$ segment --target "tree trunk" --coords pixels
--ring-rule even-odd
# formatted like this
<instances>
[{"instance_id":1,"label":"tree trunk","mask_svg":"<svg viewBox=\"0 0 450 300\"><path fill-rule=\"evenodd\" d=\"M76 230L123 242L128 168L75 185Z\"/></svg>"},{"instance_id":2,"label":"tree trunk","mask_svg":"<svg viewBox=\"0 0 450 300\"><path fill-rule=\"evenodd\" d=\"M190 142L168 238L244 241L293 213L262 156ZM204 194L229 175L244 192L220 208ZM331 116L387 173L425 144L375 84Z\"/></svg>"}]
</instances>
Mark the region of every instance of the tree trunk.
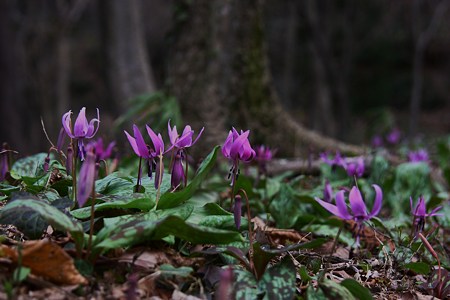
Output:
<instances>
[{"instance_id":1,"label":"tree trunk","mask_svg":"<svg viewBox=\"0 0 450 300\"><path fill-rule=\"evenodd\" d=\"M105 3L108 5L110 22L109 27L109 59L111 67L110 76L111 86L117 107L122 112L126 107L127 100L141 94L155 91L154 79L146 48L143 29L142 25L141 4L140 0L131 0L127 1L119 0L109 0Z\"/></svg>"},{"instance_id":2,"label":"tree trunk","mask_svg":"<svg viewBox=\"0 0 450 300\"><path fill-rule=\"evenodd\" d=\"M175 29L178 33L169 69L170 90L180 101L187 120L196 127L205 126L206 147L222 143L229 127L232 125L240 129L252 129L252 141L259 143L266 143L274 147L278 147L282 155L291 155L298 154L298 149L337 149L345 152L362 153L362 148L341 143L323 136L305 128L283 109L273 87L268 67L263 29L261 18L263 1L259 0L244 1L236 0L222 1L200 0L196 1L182 1L178 10L184 17Z\"/></svg>"}]
</instances>

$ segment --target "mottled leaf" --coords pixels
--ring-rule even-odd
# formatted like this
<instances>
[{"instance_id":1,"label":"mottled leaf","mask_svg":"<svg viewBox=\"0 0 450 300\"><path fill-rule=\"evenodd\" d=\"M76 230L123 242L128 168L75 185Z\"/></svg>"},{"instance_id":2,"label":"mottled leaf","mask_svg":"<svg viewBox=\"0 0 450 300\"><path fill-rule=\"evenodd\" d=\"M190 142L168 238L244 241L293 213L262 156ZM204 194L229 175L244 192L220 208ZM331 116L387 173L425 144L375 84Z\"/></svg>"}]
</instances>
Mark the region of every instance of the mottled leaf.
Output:
<instances>
[{"instance_id":1,"label":"mottled leaf","mask_svg":"<svg viewBox=\"0 0 450 300\"><path fill-rule=\"evenodd\" d=\"M213 167L215 163L218 151L221 146L216 146L211 152L204 160L197 171L194 178L185 188L180 191L174 192L167 192L162 195L159 201L158 205L158 209L172 208L191 198L208 174Z\"/></svg>"},{"instance_id":2,"label":"mottled leaf","mask_svg":"<svg viewBox=\"0 0 450 300\"><path fill-rule=\"evenodd\" d=\"M264 299L270 300L271 299L293 299L295 294L296 274L296 269L292 261L288 255L282 261L275 265L269 268L264 274L259 283L259 290L265 292Z\"/></svg>"}]
</instances>

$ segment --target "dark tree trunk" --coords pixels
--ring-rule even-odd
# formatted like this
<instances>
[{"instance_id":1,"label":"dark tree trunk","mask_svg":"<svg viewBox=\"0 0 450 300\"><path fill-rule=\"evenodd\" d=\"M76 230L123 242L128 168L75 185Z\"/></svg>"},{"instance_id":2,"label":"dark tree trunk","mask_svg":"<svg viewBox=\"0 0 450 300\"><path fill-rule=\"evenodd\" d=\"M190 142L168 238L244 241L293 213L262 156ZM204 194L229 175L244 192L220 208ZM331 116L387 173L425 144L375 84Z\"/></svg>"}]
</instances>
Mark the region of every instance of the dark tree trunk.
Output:
<instances>
[{"instance_id":1,"label":"dark tree trunk","mask_svg":"<svg viewBox=\"0 0 450 300\"><path fill-rule=\"evenodd\" d=\"M142 12L140 0L131 0L127 1L119 0L110 0L105 3L108 7L109 23L109 59L111 67L110 70L110 86L113 90L114 99L120 112L127 108L126 104L129 99L144 93L154 92L155 88L154 79L145 43L144 34L142 23Z\"/></svg>"},{"instance_id":2,"label":"dark tree trunk","mask_svg":"<svg viewBox=\"0 0 450 300\"><path fill-rule=\"evenodd\" d=\"M234 0L226 1L180 1L178 9L184 17L176 28L177 37L169 68L170 90L180 101L187 120L197 128L204 125L207 129L205 135L207 147L222 143L229 127L234 126L240 129L252 129L252 140L258 143L265 143L279 148L283 155L293 155L299 149L339 149L344 152L362 152L361 148L344 144L332 139L326 138L301 126L296 120L283 109L273 87L268 67L261 15L263 2L259 0L245 1Z\"/></svg>"}]
</instances>

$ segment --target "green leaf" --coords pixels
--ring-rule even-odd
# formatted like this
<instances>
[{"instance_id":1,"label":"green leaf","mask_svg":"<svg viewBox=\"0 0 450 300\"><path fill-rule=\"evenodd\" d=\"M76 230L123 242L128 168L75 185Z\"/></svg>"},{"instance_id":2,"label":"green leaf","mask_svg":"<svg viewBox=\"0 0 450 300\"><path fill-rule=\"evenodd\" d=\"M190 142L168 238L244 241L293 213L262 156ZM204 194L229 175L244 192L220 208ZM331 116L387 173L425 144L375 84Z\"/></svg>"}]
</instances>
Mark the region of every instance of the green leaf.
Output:
<instances>
[{"instance_id":1,"label":"green leaf","mask_svg":"<svg viewBox=\"0 0 450 300\"><path fill-rule=\"evenodd\" d=\"M171 276L190 277L193 272L193 268L185 266L180 267L178 268L173 266L169 264L164 264L159 267L162 276Z\"/></svg>"},{"instance_id":2,"label":"green leaf","mask_svg":"<svg viewBox=\"0 0 450 300\"><path fill-rule=\"evenodd\" d=\"M234 220L234 216L231 212L226 211L217 204L215 203L208 203L201 207L195 207L193 213L189 217L187 221L191 223L205 226L217 228L224 229L236 230L236 226ZM248 224L247 219L242 217L242 222L241 227L245 229Z\"/></svg>"},{"instance_id":3,"label":"green leaf","mask_svg":"<svg viewBox=\"0 0 450 300\"><path fill-rule=\"evenodd\" d=\"M182 190L174 193L167 192L162 195L159 201L157 209L162 209L175 207L191 198L194 194L215 164L216 159L218 150L219 150L220 146L216 146L211 152L205 159L200 166L195 176L191 182Z\"/></svg>"},{"instance_id":4,"label":"green leaf","mask_svg":"<svg viewBox=\"0 0 450 300\"><path fill-rule=\"evenodd\" d=\"M308 282L312 280L313 278L309 275L307 270L305 266L303 264L299 269L299 274L301 278L302 281L307 283Z\"/></svg>"},{"instance_id":5,"label":"green leaf","mask_svg":"<svg viewBox=\"0 0 450 300\"><path fill-rule=\"evenodd\" d=\"M33 183L39 179L43 175L43 171L42 167L44 163L47 153L39 153L34 155L25 157L18 160L14 163L11 169L11 176L16 179L22 179L22 180L26 179L30 180L30 184L33 180Z\"/></svg>"},{"instance_id":6,"label":"green leaf","mask_svg":"<svg viewBox=\"0 0 450 300\"><path fill-rule=\"evenodd\" d=\"M363 286L355 280L353 279L347 278L349 279L344 279L340 284L349 290L352 294L354 296L360 300L372 300L373 298L371 293L370 290Z\"/></svg>"},{"instance_id":7,"label":"green leaf","mask_svg":"<svg viewBox=\"0 0 450 300\"><path fill-rule=\"evenodd\" d=\"M294 225L301 214L301 208L299 202L296 198L296 191L290 186L286 184L282 184L280 189L280 193L276 196L271 203L270 208L270 212L273 216L277 223L277 227L282 228L290 228Z\"/></svg>"},{"instance_id":8,"label":"green leaf","mask_svg":"<svg viewBox=\"0 0 450 300\"><path fill-rule=\"evenodd\" d=\"M264 274L259 283L259 290L265 291L264 299L293 299L295 294L296 280L296 269L292 261L289 256L286 256L281 262L269 268Z\"/></svg>"},{"instance_id":9,"label":"green leaf","mask_svg":"<svg viewBox=\"0 0 450 300\"><path fill-rule=\"evenodd\" d=\"M103 198L106 202L101 203L95 205L95 212L104 211L110 209L138 209L143 211L147 211L151 209L155 204L154 200L147 197L146 194L136 193L125 196L110 196L107 198ZM71 214L75 217L79 219L85 219L90 217L91 211L91 207L87 206L82 208L71 211Z\"/></svg>"},{"instance_id":10,"label":"green leaf","mask_svg":"<svg viewBox=\"0 0 450 300\"><path fill-rule=\"evenodd\" d=\"M25 223L19 223L20 226L24 225L37 230L37 226L32 222L36 222L37 218L36 216L39 216L49 224L58 230L70 232L77 244L81 246L83 242L83 229L81 224L71 219L58 209L43 201L34 199L30 197L31 198L22 198L10 202L0 210L0 223L5 224L11 224L16 225L16 221L20 220ZM31 223L26 222L29 219ZM34 217L30 219L30 215ZM41 230L39 234L43 234Z\"/></svg>"},{"instance_id":11,"label":"green leaf","mask_svg":"<svg viewBox=\"0 0 450 300\"><path fill-rule=\"evenodd\" d=\"M253 274L246 270L239 268L233 268L234 288L235 299L241 299L250 300L259 299L260 290L258 292L258 285L255 278L254 278Z\"/></svg>"},{"instance_id":12,"label":"green leaf","mask_svg":"<svg viewBox=\"0 0 450 300\"><path fill-rule=\"evenodd\" d=\"M412 262L410 263L404 264L403 267L412 271L418 274L422 274L424 275L429 274L430 270L431 270L430 265L427 264L423 262Z\"/></svg>"},{"instance_id":13,"label":"green leaf","mask_svg":"<svg viewBox=\"0 0 450 300\"><path fill-rule=\"evenodd\" d=\"M30 274L31 270L30 268L21 266L23 267L18 267L14 270L13 275L13 277L17 284L18 283L19 283L26 279L29 274Z\"/></svg>"},{"instance_id":14,"label":"green leaf","mask_svg":"<svg viewBox=\"0 0 450 300\"><path fill-rule=\"evenodd\" d=\"M127 247L144 241L161 239L169 235L173 235L190 242L198 244L204 243L213 244L225 244L231 242L244 240L238 232L229 231L207 227L188 223L180 217L172 215L157 221L147 220L137 220L122 224L115 230L113 234L108 236L95 246L98 248L111 249L121 247Z\"/></svg>"},{"instance_id":15,"label":"green leaf","mask_svg":"<svg viewBox=\"0 0 450 300\"><path fill-rule=\"evenodd\" d=\"M356 299L350 291L345 287L333 281L329 280L325 280L319 284L320 289L323 290L324 294L326 295L327 299L346 300L356 300Z\"/></svg>"}]
</instances>

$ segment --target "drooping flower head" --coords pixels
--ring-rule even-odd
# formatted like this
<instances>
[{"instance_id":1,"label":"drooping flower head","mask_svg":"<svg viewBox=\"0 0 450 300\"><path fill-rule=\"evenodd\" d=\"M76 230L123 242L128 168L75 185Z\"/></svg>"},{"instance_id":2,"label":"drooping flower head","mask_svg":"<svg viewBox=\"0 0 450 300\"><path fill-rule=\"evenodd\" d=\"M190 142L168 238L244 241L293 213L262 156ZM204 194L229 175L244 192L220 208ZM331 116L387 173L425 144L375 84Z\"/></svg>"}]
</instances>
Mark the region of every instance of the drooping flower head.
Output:
<instances>
[{"instance_id":1,"label":"drooping flower head","mask_svg":"<svg viewBox=\"0 0 450 300\"><path fill-rule=\"evenodd\" d=\"M257 163L258 167L258 171L262 174L267 174L267 163L272 160L273 156L276 152L276 150L273 150L268 147L264 145L260 145L260 146L255 147L255 154L256 152L255 158L254 158Z\"/></svg>"},{"instance_id":2,"label":"drooping flower head","mask_svg":"<svg viewBox=\"0 0 450 300\"><path fill-rule=\"evenodd\" d=\"M248 138L250 131L248 130L244 132L242 129L240 135L235 128L232 128L229 133L229 134L222 147L222 152L225 157L232 161L232 166L230 170L231 182L232 187L239 173L239 161L249 162L255 157L256 153L252 148L249 142Z\"/></svg>"},{"instance_id":3,"label":"drooping flower head","mask_svg":"<svg viewBox=\"0 0 450 300\"><path fill-rule=\"evenodd\" d=\"M162 179L164 169L162 163L162 156L165 154L164 149L164 142L160 133L158 135L146 124L146 128L148 135L149 135L153 145L153 147L151 147L145 143L145 141L137 126L133 124L133 128L134 138L126 131L124 131L136 155L142 158L146 159L148 168L148 176L152 178L153 169L153 165L156 165L155 180L155 188L159 188L159 184ZM138 171L138 187L140 184L140 180L141 168ZM170 150L173 147L170 147L166 152ZM156 160L154 159L159 158Z\"/></svg>"},{"instance_id":4,"label":"drooping flower head","mask_svg":"<svg viewBox=\"0 0 450 300\"><path fill-rule=\"evenodd\" d=\"M180 137L178 133L176 126L171 127L169 119L168 126L168 132L170 141L175 153L174 161L173 161L171 173L172 175L171 180L171 184L173 189L177 188L183 181L186 186L187 182L187 175L184 170L183 165L183 161L187 158L187 154L185 153L185 149L190 147L195 144L202 134L204 130L204 126L200 131L194 141L193 138L194 132L189 125L185 126L185 127Z\"/></svg>"},{"instance_id":5,"label":"drooping flower head","mask_svg":"<svg viewBox=\"0 0 450 300\"><path fill-rule=\"evenodd\" d=\"M352 188L349 194L349 201L351 210L349 211L345 202L344 193L346 192L342 190L336 193L336 205L331 204L316 197L315 200L323 207L331 213L336 216L342 219L347 220L353 220L357 223L356 244L359 245L359 235L363 228L363 223L368 220L377 215L381 208L383 195L380 187L376 184L372 185L375 190L375 196L374 205L370 214L367 210L366 205L358 188L355 186Z\"/></svg>"},{"instance_id":6,"label":"drooping flower head","mask_svg":"<svg viewBox=\"0 0 450 300\"><path fill-rule=\"evenodd\" d=\"M8 145L5 143L3 143L2 148L0 152L0 181L1 181L5 180L7 172L9 172L9 159L8 155L9 149Z\"/></svg>"},{"instance_id":7,"label":"drooping flower head","mask_svg":"<svg viewBox=\"0 0 450 300\"><path fill-rule=\"evenodd\" d=\"M333 192L332 187L329 181L327 180L326 180L324 189L323 193L323 197L325 202L331 203L331 202L333 198Z\"/></svg>"},{"instance_id":8,"label":"drooping flower head","mask_svg":"<svg viewBox=\"0 0 450 300\"><path fill-rule=\"evenodd\" d=\"M365 166L364 161L362 157L359 157L355 158L346 158L342 163L343 168L344 168L349 176L354 177L358 177L358 178L363 176L365 170Z\"/></svg>"},{"instance_id":9,"label":"drooping flower head","mask_svg":"<svg viewBox=\"0 0 450 300\"><path fill-rule=\"evenodd\" d=\"M245 132L241 130L241 134L240 135L234 127L230 131L228 136L223 145L222 150L223 155L227 158L233 161L237 161L238 160L246 162L250 162L254 158L256 154L252 148L249 142L248 138L250 130L245 131Z\"/></svg>"},{"instance_id":10,"label":"drooping flower head","mask_svg":"<svg viewBox=\"0 0 450 300\"><path fill-rule=\"evenodd\" d=\"M379 135L375 135L372 139L371 143L374 148L378 148L382 146L383 146L383 140L381 136Z\"/></svg>"},{"instance_id":11,"label":"drooping flower head","mask_svg":"<svg viewBox=\"0 0 450 300\"><path fill-rule=\"evenodd\" d=\"M170 124L170 120L169 119L168 126L168 132L170 141L173 147L180 149L190 147L195 144L202 134L204 130L204 127L202 128L195 139L194 141L193 139L194 131L192 130L190 125L186 125L180 137L179 133L178 135L177 129L175 124L172 129Z\"/></svg>"},{"instance_id":12,"label":"drooping flower head","mask_svg":"<svg viewBox=\"0 0 450 300\"><path fill-rule=\"evenodd\" d=\"M103 140L104 139L100 138L96 140L93 145L95 147L95 151L97 162L103 160L110 158L112 154L113 149L116 143L113 141L110 143L108 145L105 149L104 145Z\"/></svg>"},{"instance_id":13,"label":"drooping flower head","mask_svg":"<svg viewBox=\"0 0 450 300\"><path fill-rule=\"evenodd\" d=\"M401 136L401 132L398 128L394 128L387 134L386 138L387 142L393 145L397 144L400 142Z\"/></svg>"},{"instance_id":14,"label":"drooping flower head","mask_svg":"<svg viewBox=\"0 0 450 300\"><path fill-rule=\"evenodd\" d=\"M429 156L428 152L424 149L420 149L416 151L410 151L408 154L408 158L409 162L429 162Z\"/></svg>"},{"instance_id":15,"label":"drooping flower head","mask_svg":"<svg viewBox=\"0 0 450 300\"><path fill-rule=\"evenodd\" d=\"M78 153L81 159L84 160L85 151L84 146L84 139L88 139L94 137L98 130L100 121L99 115L99 111L97 108L97 117L88 122L86 116L85 112L86 108L84 106L80 111L73 127L72 126L71 118L72 112L71 110L63 115L62 120L62 124L65 131L67 135L74 139L78 139Z\"/></svg>"},{"instance_id":16,"label":"drooping flower head","mask_svg":"<svg viewBox=\"0 0 450 300\"><path fill-rule=\"evenodd\" d=\"M413 200L411 196L410 199L410 203L411 213L413 217L414 231L414 237L415 235L416 237L419 232L423 231L425 225L425 221L427 217L439 216L443 216L443 214L437 212L442 209L442 205L435 208L429 213L426 212L426 206L425 201L423 196L421 195L419 198L417 203L415 207L413 207Z\"/></svg>"},{"instance_id":17,"label":"drooping flower head","mask_svg":"<svg viewBox=\"0 0 450 300\"><path fill-rule=\"evenodd\" d=\"M89 144L87 148L86 158L83 163L80 169L79 177L77 187L77 200L79 207L83 207L86 202L91 195L94 185L97 171L96 160L95 148L93 145Z\"/></svg>"},{"instance_id":18,"label":"drooping flower head","mask_svg":"<svg viewBox=\"0 0 450 300\"><path fill-rule=\"evenodd\" d=\"M336 151L335 157L334 158L330 157L328 153L326 152L321 153L320 156L321 160L325 163L329 165L333 168L334 168L338 166L342 166L344 159L341 155L339 151Z\"/></svg>"}]
</instances>

